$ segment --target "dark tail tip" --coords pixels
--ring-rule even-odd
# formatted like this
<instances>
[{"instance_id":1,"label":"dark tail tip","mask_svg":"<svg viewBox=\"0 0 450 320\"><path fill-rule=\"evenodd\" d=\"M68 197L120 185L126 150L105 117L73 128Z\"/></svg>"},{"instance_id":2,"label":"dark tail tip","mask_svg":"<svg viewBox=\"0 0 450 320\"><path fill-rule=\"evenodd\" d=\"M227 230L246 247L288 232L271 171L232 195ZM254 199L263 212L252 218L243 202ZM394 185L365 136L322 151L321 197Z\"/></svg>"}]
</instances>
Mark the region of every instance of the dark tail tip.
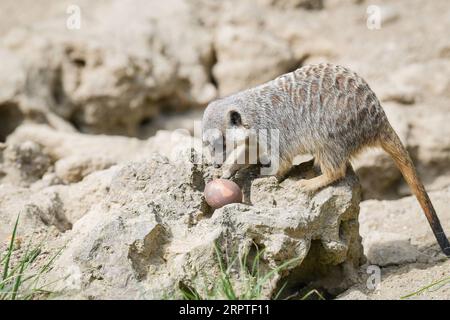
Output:
<instances>
[{"instance_id":1,"label":"dark tail tip","mask_svg":"<svg viewBox=\"0 0 450 320\"><path fill-rule=\"evenodd\" d=\"M443 248L443 251L446 256L450 258L450 245L449 247Z\"/></svg>"},{"instance_id":2,"label":"dark tail tip","mask_svg":"<svg viewBox=\"0 0 450 320\"><path fill-rule=\"evenodd\" d=\"M439 244L444 254L448 257L450 257L450 245L449 241L446 236L444 232L443 231L441 232L435 232L435 234L437 241Z\"/></svg>"},{"instance_id":3,"label":"dark tail tip","mask_svg":"<svg viewBox=\"0 0 450 320\"><path fill-rule=\"evenodd\" d=\"M443 248L442 250L445 255L450 258L450 247L445 247L447 248Z\"/></svg>"}]
</instances>

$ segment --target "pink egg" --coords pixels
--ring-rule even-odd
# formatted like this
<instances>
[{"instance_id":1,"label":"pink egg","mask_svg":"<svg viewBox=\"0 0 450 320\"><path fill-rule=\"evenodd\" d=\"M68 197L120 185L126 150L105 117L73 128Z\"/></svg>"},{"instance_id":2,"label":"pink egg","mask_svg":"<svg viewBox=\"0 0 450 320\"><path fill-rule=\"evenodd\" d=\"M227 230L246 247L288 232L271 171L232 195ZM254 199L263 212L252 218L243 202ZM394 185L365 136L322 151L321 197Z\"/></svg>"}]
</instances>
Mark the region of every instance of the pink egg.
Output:
<instances>
[{"instance_id":1,"label":"pink egg","mask_svg":"<svg viewBox=\"0 0 450 320\"><path fill-rule=\"evenodd\" d=\"M205 188L204 193L206 201L213 209L217 209L222 207L228 204L235 203L242 203L242 193L238 185L232 181L224 179L216 179L208 183Z\"/></svg>"}]
</instances>

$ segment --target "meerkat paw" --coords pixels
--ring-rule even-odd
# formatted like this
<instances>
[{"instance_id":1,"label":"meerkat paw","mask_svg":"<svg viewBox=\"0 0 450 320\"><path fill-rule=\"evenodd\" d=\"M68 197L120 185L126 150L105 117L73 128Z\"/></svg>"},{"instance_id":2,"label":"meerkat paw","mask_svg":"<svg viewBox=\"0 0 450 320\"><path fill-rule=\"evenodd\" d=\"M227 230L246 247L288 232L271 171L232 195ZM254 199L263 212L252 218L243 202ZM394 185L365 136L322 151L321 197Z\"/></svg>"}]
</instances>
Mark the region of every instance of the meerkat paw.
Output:
<instances>
[{"instance_id":1,"label":"meerkat paw","mask_svg":"<svg viewBox=\"0 0 450 320\"><path fill-rule=\"evenodd\" d=\"M244 167L243 165L233 164L231 165L225 165L223 169L221 178L224 179L229 179L233 177L238 171Z\"/></svg>"},{"instance_id":2,"label":"meerkat paw","mask_svg":"<svg viewBox=\"0 0 450 320\"><path fill-rule=\"evenodd\" d=\"M224 170L221 176L222 179L230 179L236 172L235 170L234 172L231 170Z\"/></svg>"},{"instance_id":3,"label":"meerkat paw","mask_svg":"<svg viewBox=\"0 0 450 320\"><path fill-rule=\"evenodd\" d=\"M303 192L308 193L313 193L321 188L323 186L318 185L314 179L300 179L302 180L298 181L298 185Z\"/></svg>"}]
</instances>

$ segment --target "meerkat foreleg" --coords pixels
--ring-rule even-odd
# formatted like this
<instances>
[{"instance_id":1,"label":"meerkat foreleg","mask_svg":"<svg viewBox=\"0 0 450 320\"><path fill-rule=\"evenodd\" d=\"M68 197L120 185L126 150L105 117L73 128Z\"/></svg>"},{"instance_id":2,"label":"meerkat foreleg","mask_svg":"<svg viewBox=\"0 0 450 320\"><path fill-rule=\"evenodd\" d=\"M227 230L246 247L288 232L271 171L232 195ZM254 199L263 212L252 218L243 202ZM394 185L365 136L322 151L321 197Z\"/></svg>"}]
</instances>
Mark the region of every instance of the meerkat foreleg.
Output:
<instances>
[{"instance_id":1,"label":"meerkat foreleg","mask_svg":"<svg viewBox=\"0 0 450 320\"><path fill-rule=\"evenodd\" d=\"M246 167L247 165L245 162L246 147L246 143L241 143L232 151L225 161L223 165L223 169L222 178L225 179L231 178L237 171Z\"/></svg>"}]
</instances>

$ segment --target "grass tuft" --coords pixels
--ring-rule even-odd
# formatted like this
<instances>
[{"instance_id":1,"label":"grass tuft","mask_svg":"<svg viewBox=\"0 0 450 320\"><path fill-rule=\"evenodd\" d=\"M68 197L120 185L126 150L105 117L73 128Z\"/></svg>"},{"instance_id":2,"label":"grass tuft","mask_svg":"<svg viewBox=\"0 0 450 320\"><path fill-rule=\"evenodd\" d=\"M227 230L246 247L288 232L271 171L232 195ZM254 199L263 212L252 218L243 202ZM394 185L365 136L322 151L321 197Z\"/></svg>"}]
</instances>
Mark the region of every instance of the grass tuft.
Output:
<instances>
[{"instance_id":1,"label":"grass tuft","mask_svg":"<svg viewBox=\"0 0 450 320\"><path fill-rule=\"evenodd\" d=\"M60 251L50 258L42 267L37 266L37 259L42 256L42 249L41 245L33 247L30 241L22 254L16 258L17 262L13 263L15 252L15 244L19 222L19 215L15 223L9 244L5 252L1 254L0 264L1 268L0 281L0 300L27 300L36 299L37 297L44 296L50 293L45 289L46 285L40 285L39 283L42 275L49 271L55 258L58 256Z\"/></svg>"},{"instance_id":2,"label":"grass tuft","mask_svg":"<svg viewBox=\"0 0 450 320\"><path fill-rule=\"evenodd\" d=\"M215 252L220 274L218 278L211 281L204 280L204 290L205 294L202 296L197 289L188 286L184 284L180 284L180 289L182 297L187 300L215 300L219 299L234 300L255 300L266 299L263 295L263 290L273 279L277 274L298 263L300 258L290 259L279 266L265 273L261 271L261 258L264 251L258 249L255 256L248 266L248 253L244 254L241 258L226 259L231 263L226 264L223 258L223 254L215 243ZM243 284L238 290L233 284L232 278L233 274L233 268L239 263L239 283ZM278 299L286 285L286 283L274 294L273 299ZM306 299L313 294L317 294L322 299L324 298L315 290L313 290L303 297ZM208 283L213 285L208 290Z\"/></svg>"}]
</instances>

